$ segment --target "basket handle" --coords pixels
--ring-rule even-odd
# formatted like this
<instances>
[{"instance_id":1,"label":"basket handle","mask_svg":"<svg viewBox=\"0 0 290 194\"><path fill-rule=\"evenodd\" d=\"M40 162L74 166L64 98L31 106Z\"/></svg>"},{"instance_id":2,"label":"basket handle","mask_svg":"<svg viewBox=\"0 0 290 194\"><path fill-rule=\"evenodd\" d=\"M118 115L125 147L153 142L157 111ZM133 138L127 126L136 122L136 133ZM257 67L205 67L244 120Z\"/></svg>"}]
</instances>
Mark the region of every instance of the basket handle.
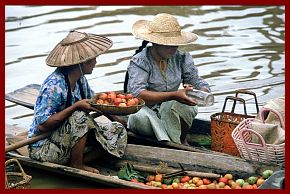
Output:
<instances>
[{"instance_id":1,"label":"basket handle","mask_svg":"<svg viewBox=\"0 0 290 194\"><path fill-rule=\"evenodd\" d=\"M254 149L258 147L261 147L258 149L263 149L265 152L266 158L270 158L267 156L269 155L266 147L266 144L263 138L260 134L255 131L251 129L243 129L239 131L240 136L242 137L241 139L244 146L247 152L247 153L251 160L252 160L252 157L250 152L248 148L252 148ZM245 141L245 136L247 132L250 134L252 133L258 137L259 141L260 142L262 143L260 144L248 142Z\"/></svg>"},{"instance_id":2,"label":"basket handle","mask_svg":"<svg viewBox=\"0 0 290 194\"><path fill-rule=\"evenodd\" d=\"M259 108L257 98L255 93L254 92L243 89L238 89L240 90L236 90L235 98L236 97L238 97L238 94L241 93L251 95L254 97L256 107L257 113L258 115L259 111ZM235 101L233 107L237 104L236 103Z\"/></svg>"},{"instance_id":3,"label":"basket handle","mask_svg":"<svg viewBox=\"0 0 290 194\"><path fill-rule=\"evenodd\" d=\"M266 144L263 138L260 134L255 131L251 129L243 129L239 131L240 135L242 138L242 140L244 144L249 146L250 147L254 148L258 146L262 148L266 148ZM248 142L245 141L245 136L248 131L249 134L252 133L257 136L261 143L261 144L254 143Z\"/></svg>"},{"instance_id":4,"label":"basket handle","mask_svg":"<svg viewBox=\"0 0 290 194\"><path fill-rule=\"evenodd\" d=\"M237 97L229 96L228 95L225 99L224 105L223 106L222 113L224 113L226 106L227 101L229 100L233 100L234 102L231 112L232 114L234 113L236 101L239 101L243 103L244 108L244 112L247 117L247 113L246 109L245 100L241 98Z\"/></svg>"},{"instance_id":5,"label":"basket handle","mask_svg":"<svg viewBox=\"0 0 290 194\"><path fill-rule=\"evenodd\" d=\"M278 117L280 124L283 129L285 129L285 123L281 114L277 111L270 108L262 108L259 114L259 116L262 122L265 123L265 113L267 113L268 111L268 113L272 112L273 113Z\"/></svg>"},{"instance_id":6,"label":"basket handle","mask_svg":"<svg viewBox=\"0 0 290 194\"><path fill-rule=\"evenodd\" d=\"M23 177L27 175L26 174L23 169L18 160L13 158L11 159L10 159L5 162L5 166L6 166L12 163L16 163L19 167L20 169L20 173L21 173Z\"/></svg>"}]
</instances>

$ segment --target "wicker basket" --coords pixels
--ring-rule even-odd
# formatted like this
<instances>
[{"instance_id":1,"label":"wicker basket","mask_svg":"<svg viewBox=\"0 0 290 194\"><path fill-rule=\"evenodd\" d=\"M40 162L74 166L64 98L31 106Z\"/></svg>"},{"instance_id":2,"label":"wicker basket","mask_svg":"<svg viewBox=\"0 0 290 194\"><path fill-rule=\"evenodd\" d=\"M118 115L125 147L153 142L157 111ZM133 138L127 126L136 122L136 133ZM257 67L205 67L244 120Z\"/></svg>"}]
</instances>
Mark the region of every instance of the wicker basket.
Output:
<instances>
[{"instance_id":1,"label":"wicker basket","mask_svg":"<svg viewBox=\"0 0 290 194\"><path fill-rule=\"evenodd\" d=\"M145 101L143 99L139 98L138 97L139 102L138 105L129 106L123 107L112 105L96 104L96 99L99 93L97 93L93 98L91 103L90 103L91 105L105 114L118 115L127 115L132 114L137 112L145 105ZM125 93L117 92L115 93L118 94L123 94Z\"/></svg>"},{"instance_id":2,"label":"wicker basket","mask_svg":"<svg viewBox=\"0 0 290 194\"><path fill-rule=\"evenodd\" d=\"M31 182L32 178L31 176L26 174L23 169L18 160L16 159L10 159L5 162L5 167L7 167L13 163L15 163L19 169L20 172L14 172L16 171L9 172L5 172L6 176L5 177L5 188L8 189L26 189L31 188Z\"/></svg>"},{"instance_id":3,"label":"wicker basket","mask_svg":"<svg viewBox=\"0 0 290 194\"><path fill-rule=\"evenodd\" d=\"M269 163L281 165L285 164L285 143L279 144L280 145L266 144L262 136L251 128L251 123L257 120L253 118L248 118L250 119L246 119L242 122L234 129L232 133L232 137L237 147L242 158L253 161L257 161L269 164ZM280 121L281 126L285 129L285 124L283 120L281 115L277 112L273 110L269 109L262 109L260 113L260 118L262 118L262 122L264 122L263 116L265 111L271 111L276 114ZM260 144L251 142L253 135L257 136L259 140Z\"/></svg>"},{"instance_id":4,"label":"wicker basket","mask_svg":"<svg viewBox=\"0 0 290 194\"><path fill-rule=\"evenodd\" d=\"M253 95L255 98L257 112L259 112L258 105L255 93L248 91L243 90L240 90L236 91L236 97L228 96L226 97L222 111L223 112L216 113L212 115L211 116L211 148L212 150L228 154L235 156L240 156L239 152L231 136L232 132L239 123L244 120L248 118L252 118L256 117L252 115L247 115L245 100L241 98L237 97L239 93L243 93ZM238 114L234 113L235 108L236 104L236 101L239 101L243 103L244 109L244 114ZM226 104L228 100L233 100L233 106L231 112L225 112L225 110Z\"/></svg>"}]
</instances>

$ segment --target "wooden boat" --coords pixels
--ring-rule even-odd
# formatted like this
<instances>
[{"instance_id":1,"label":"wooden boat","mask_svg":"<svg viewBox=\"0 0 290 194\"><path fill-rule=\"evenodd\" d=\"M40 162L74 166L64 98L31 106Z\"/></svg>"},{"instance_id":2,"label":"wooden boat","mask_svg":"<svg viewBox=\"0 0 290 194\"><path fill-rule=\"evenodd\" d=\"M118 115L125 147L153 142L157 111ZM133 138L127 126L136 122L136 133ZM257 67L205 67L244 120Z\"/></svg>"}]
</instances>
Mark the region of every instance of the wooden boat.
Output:
<instances>
[{"instance_id":1,"label":"wooden boat","mask_svg":"<svg viewBox=\"0 0 290 194\"><path fill-rule=\"evenodd\" d=\"M23 155L13 152L6 153L6 158L16 158L22 165L38 169L81 179L100 184L102 184L104 188L125 188L148 189L154 188L152 187L115 178L118 170L127 163L132 164L136 170L146 174L155 174L160 167L161 163L166 164L168 168L163 169L163 173L170 173L182 170L181 169L180 165L184 168L186 173L190 176L194 176L205 177L215 179L219 178L222 174L230 173L237 177L245 178L255 174L261 174L265 169L280 170L279 166L268 165L257 163L252 163L240 158L229 156L204 153L156 147L131 144L128 144L124 157L121 159L109 157L105 158L97 163L91 164L99 170L101 174L96 174L62 165L50 163L51 162L41 162L30 159L27 155L27 148L18 149L17 151ZM7 138L8 142L14 143L26 137L18 135L11 138ZM6 128L14 129L20 131L22 131L6 124Z\"/></svg>"}]
</instances>

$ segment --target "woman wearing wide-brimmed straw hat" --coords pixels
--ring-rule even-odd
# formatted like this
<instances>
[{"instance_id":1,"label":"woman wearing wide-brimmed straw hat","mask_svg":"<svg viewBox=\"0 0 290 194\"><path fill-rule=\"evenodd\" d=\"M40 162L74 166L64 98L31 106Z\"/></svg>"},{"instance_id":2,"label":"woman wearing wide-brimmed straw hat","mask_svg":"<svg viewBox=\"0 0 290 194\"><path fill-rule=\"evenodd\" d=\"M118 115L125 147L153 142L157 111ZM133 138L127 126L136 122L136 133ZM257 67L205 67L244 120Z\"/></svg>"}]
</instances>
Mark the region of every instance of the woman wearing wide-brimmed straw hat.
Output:
<instances>
[{"instance_id":1,"label":"woman wearing wide-brimmed straw hat","mask_svg":"<svg viewBox=\"0 0 290 194\"><path fill-rule=\"evenodd\" d=\"M132 28L132 32L135 37L143 40L142 46L136 52L129 64L124 85L124 90L144 99L147 105L135 114L129 116L128 123L128 128L137 133L149 136L154 136L160 141L174 141L172 142L187 144L186 137L188 130L191 126L193 120L197 114L197 109L196 102L191 98L186 95L186 91L190 90L194 88L205 91L210 92L209 84L198 75L198 71L190 54L186 52L182 52L178 50L178 46L191 44L198 38L194 33L181 31L181 28L176 18L170 14L162 13L155 16L152 21L140 20L134 23ZM181 83L189 85L183 89L178 89ZM148 42L152 43L152 47L146 47Z\"/></svg>"},{"instance_id":2,"label":"woman wearing wide-brimmed straw hat","mask_svg":"<svg viewBox=\"0 0 290 194\"><path fill-rule=\"evenodd\" d=\"M125 128L120 123L116 122L105 124L96 123L93 118L89 113L91 111L98 111L88 103L94 94L88 83L85 74L91 74L96 63L96 57L105 52L112 46L112 41L105 37L97 35L75 31L70 31L68 35L51 51L46 60L47 65L58 68L46 78L40 89L40 92L35 105L35 110L33 122L29 130L28 136L29 138L46 132L51 131L51 135L47 138L34 143L29 146L29 153L30 157L37 160L70 165L70 166L92 172L98 173L98 170L85 164L104 154L109 153L114 156L119 157L123 156L127 142L127 134Z\"/></svg>"}]
</instances>

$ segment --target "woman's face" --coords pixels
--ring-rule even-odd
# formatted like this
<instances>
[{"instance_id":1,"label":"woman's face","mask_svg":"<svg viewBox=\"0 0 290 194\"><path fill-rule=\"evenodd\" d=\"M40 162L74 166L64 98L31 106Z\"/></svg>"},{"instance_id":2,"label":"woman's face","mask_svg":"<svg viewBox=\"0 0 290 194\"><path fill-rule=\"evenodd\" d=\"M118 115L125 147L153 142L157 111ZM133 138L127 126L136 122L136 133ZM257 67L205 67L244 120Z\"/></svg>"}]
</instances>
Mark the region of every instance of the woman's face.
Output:
<instances>
[{"instance_id":1,"label":"woman's face","mask_svg":"<svg viewBox=\"0 0 290 194\"><path fill-rule=\"evenodd\" d=\"M154 44L154 45L156 49L157 54L162 58L164 59L168 59L172 57L174 55L175 55L176 52L178 48L178 46L170 46L162 45Z\"/></svg>"},{"instance_id":2,"label":"woman's face","mask_svg":"<svg viewBox=\"0 0 290 194\"><path fill-rule=\"evenodd\" d=\"M92 59L83 63L82 66L83 75L84 74L91 74L96 64L96 58L95 58L93 59Z\"/></svg>"}]
</instances>

